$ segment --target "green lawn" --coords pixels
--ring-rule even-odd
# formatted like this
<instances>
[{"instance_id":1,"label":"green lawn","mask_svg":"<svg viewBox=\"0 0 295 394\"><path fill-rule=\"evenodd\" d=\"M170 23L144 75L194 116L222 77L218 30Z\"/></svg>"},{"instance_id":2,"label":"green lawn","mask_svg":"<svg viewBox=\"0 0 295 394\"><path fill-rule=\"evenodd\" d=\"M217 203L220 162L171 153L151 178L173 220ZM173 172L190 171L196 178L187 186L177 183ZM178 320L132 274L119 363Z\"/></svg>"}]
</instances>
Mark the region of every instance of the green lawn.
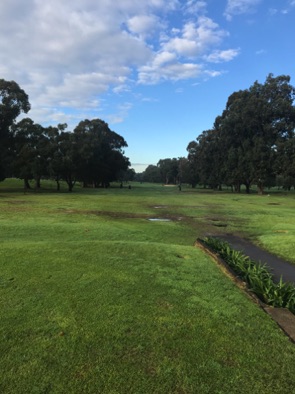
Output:
<instances>
[{"instance_id":1,"label":"green lawn","mask_svg":"<svg viewBox=\"0 0 295 394\"><path fill-rule=\"evenodd\" d=\"M105 190L84 190L76 188L73 193L55 193L53 185L39 193L24 193L17 182L8 180L0 184L1 247L0 252L0 392L5 394L14 393L132 393L136 394L205 393L291 393L295 383L295 347L270 318L224 275L213 260L193 245L197 237L210 233L234 232L250 237L265 247L293 261L295 230L291 215L294 204L294 194L284 195L275 192L269 196L241 195L196 191L184 187L182 193L175 187L133 184L131 190L116 187ZM149 218L172 218L170 222L150 222Z\"/></svg>"}]
</instances>

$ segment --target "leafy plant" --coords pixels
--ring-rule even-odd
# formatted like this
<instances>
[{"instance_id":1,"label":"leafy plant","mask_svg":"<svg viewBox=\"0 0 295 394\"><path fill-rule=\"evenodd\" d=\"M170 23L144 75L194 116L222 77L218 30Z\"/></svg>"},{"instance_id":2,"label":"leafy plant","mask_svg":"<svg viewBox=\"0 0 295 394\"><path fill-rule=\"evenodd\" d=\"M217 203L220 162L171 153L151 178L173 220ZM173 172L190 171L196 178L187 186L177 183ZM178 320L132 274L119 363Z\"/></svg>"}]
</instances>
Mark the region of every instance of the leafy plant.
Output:
<instances>
[{"instance_id":1,"label":"leafy plant","mask_svg":"<svg viewBox=\"0 0 295 394\"><path fill-rule=\"evenodd\" d=\"M295 287L289 283L283 282L282 277L278 283L274 283L272 274L268 270L266 264L258 263L250 259L241 252L232 249L228 243L214 237L206 237L203 241L221 257L234 271L238 276L248 284L249 289L259 297L262 301L271 306L288 308L293 313L295 313Z\"/></svg>"}]
</instances>

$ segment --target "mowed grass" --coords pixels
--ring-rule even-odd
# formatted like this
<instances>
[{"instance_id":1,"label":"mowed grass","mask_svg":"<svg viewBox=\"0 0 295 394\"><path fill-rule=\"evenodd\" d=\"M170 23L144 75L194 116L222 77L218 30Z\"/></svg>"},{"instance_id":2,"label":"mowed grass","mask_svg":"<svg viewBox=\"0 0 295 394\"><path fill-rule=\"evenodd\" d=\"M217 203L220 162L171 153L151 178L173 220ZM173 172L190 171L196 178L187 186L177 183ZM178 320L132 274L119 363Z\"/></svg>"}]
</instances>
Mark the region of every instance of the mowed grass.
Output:
<instances>
[{"instance_id":1,"label":"mowed grass","mask_svg":"<svg viewBox=\"0 0 295 394\"><path fill-rule=\"evenodd\" d=\"M0 393L254 393L285 393L294 391L295 375L295 347L270 318L224 274L212 259L193 245L196 238L210 232L234 231L251 237L266 247L274 241L282 240L279 250L286 258L293 258L287 237L294 239L295 226L289 218L294 202L294 195L249 196L196 191L186 188L180 193L177 188L134 184L131 190L116 187L106 190L84 190L76 188L73 193L55 193L53 187L38 193L31 192L24 194L18 183L8 180L0 185L1 250L0 255ZM148 218L172 218L170 222L150 222Z\"/></svg>"}]
</instances>

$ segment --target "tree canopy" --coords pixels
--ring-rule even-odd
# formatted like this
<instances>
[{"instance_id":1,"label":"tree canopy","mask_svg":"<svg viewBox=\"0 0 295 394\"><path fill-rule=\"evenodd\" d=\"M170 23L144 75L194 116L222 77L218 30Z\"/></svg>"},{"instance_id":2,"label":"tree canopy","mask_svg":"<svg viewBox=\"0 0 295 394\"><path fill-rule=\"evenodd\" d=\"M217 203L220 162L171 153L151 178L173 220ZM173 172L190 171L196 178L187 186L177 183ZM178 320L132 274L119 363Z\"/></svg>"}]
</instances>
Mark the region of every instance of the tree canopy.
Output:
<instances>
[{"instance_id":1,"label":"tree canopy","mask_svg":"<svg viewBox=\"0 0 295 394\"><path fill-rule=\"evenodd\" d=\"M15 81L5 81L4 79L0 79L0 180L5 179L11 159L10 155L11 147L11 138L9 131L16 119L22 112L27 113L30 109L30 105L28 95L19 86Z\"/></svg>"},{"instance_id":2,"label":"tree canopy","mask_svg":"<svg viewBox=\"0 0 295 394\"><path fill-rule=\"evenodd\" d=\"M100 119L84 120L79 123L72 132L66 131L67 125L62 123L55 127L51 126L45 127L35 123L31 118L25 118L16 123L17 118L22 112L27 113L30 108L27 94L13 81L0 80L0 180L4 180L7 174L23 179L26 188L30 187L29 180L34 179L36 188L40 187L40 181L42 177L50 177L56 180L58 189L61 178L67 182L69 191L72 191L76 181L82 182L84 186L90 185L95 187L102 186L106 187L113 181L122 176L122 172L126 172L130 164L129 159L124 156L123 148L127 147L127 143L123 137L110 129L107 123Z\"/></svg>"},{"instance_id":3,"label":"tree canopy","mask_svg":"<svg viewBox=\"0 0 295 394\"><path fill-rule=\"evenodd\" d=\"M264 187L273 184L273 180L276 176L281 175L286 178L293 177L293 186L295 182L293 167L294 146L295 109L293 103L295 96L295 89L290 83L290 77L284 75L276 77L269 73L264 84L256 82L248 89L235 92L229 97L225 109L221 115L216 118L212 129L204 131L196 140L189 143L187 148L188 152L188 159L199 175L201 183L214 187L221 187L222 182L231 185L236 191L240 191L241 184L245 185L247 193L252 185L256 183L259 193L263 192Z\"/></svg>"}]
</instances>

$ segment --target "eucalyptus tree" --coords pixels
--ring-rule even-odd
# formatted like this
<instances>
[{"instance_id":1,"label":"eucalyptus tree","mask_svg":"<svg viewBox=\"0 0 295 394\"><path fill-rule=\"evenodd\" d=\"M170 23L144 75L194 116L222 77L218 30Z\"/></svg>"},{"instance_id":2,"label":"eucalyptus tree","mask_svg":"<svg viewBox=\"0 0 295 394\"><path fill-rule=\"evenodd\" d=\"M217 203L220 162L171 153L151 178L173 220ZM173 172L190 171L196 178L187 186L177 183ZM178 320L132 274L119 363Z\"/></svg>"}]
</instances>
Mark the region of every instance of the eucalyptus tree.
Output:
<instances>
[{"instance_id":1,"label":"eucalyptus tree","mask_svg":"<svg viewBox=\"0 0 295 394\"><path fill-rule=\"evenodd\" d=\"M292 138L288 138L288 140L279 143L277 147L277 159L275 165L276 172L277 176L277 181L279 181L279 186L283 186L284 188L290 190L293 186L295 189L295 134Z\"/></svg>"},{"instance_id":2,"label":"eucalyptus tree","mask_svg":"<svg viewBox=\"0 0 295 394\"><path fill-rule=\"evenodd\" d=\"M158 169L159 168L161 176L161 182L164 184L176 184L178 180L178 160L175 158L168 158L164 159L160 159L157 164Z\"/></svg>"},{"instance_id":3,"label":"eucalyptus tree","mask_svg":"<svg viewBox=\"0 0 295 394\"><path fill-rule=\"evenodd\" d=\"M239 91L232 94L227 101L226 107L218 121L222 144L227 153L226 166L226 177L239 184L245 184L248 192L252 183L256 183L259 193L263 193L263 189L268 180L276 175L274 166L278 152L278 144L288 140L294 132L295 113L293 103L295 95L294 87L290 85L290 77L285 75L274 77L270 73L263 85L256 81L249 89Z\"/></svg>"},{"instance_id":4,"label":"eucalyptus tree","mask_svg":"<svg viewBox=\"0 0 295 394\"><path fill-rule=\"evenodd\" d=\"M110 129L107 123L100 119L87 120L87 119L80 122L74 130L73 136L76 146L76 152L79 158L79 165L77 171L77 176L79 180L83 182L84 186L90 184L96 186L100 185L105 186L118 178L121 171L127 170L130 163L128 158L124 156L124 152L123 148L128 146L124 138Z\"/></svg>"},{"instance_id":5,"label":"eucalyptus tree","mask_svg":"<svg viewBox=\"0 0 295 394\"><path fill-rule=\"evenodd\" d=\"M161 183L161 174L160 169L158 166L154 165L148 165L146 169L143 171L142 176L142 180L145 182L157 183Z\"/></svg>"},{"instance_id":6,"label":"eucalyptus tree","mask_svg":"<svg viewBox=\"0 0 295 394\"><path fill-rule=\"evenodd\" d=\"M198 151L199 145L197 141L194 140L189 143L187 147L188 155L187 157L189 165L189 170L191 175L191 179L189 183L191 184L194 189L196 186L200 181L200 175L199 177L200 168L198 155Z\"/></svg>"},{"instance_id":7,"label":"eucalyptus tree","mask_svg":"<svg viewBox=\"0 0 295 394\"><path fill-rule=\"evenodd\" d=\"M58 145L53 157L51 167L53 169L59 188L59 179L63 179L67 183L69 192L73 192L72 191L78 178L79 167L81 164L81 159L75 137L73 133L61 130L57 137L57 143Z\"/></svg>"},{"instance_id":8,"label":"eucalyptus tree","mask_svg":"<svg viewBox=\"0 0 295 394\"><path fill-rule=\"evenodd\" d=\"M13 138L14 155L13 160L13 174L17 177L24 180L24 184L25 188L30 188L29 180L34 179L36 188L40 188L40 181L41 177L47 174L47 166L48 150L47 148L48 142L42 126L35 123L31 118L25 118L11 127L11 134Z\"/></svg>"},{"instance_id":9,"label":"eucalyptus tree","mask_svg":"<svg viewBox=\"0 0 295 394\"><path fill-rule=\"evenodd\" d=\"M195 141L191 141L187 147L188 155L188 159L191 164L192 169L194 169L194 175L200 184L204 184L204 187L209 186L212 188L219 188L220 190L223 182L223 150L220 141L220 135L217 129L213 128L202 132Z\"/></svg>"},{"instance_id":10,"label":"eucalyptus tree","mask_svg":"<svg viewBox=\"0 0 295 394\"><path fill-rule=\"evenodd\" d=\"M198 183L196 177L195 179L194 173L191 168L188 158L184 157L179 157L178 160L178 183L180 184L184 183L185 184L195 185Z\"/></svg>"},{"instance_id":11,"label":"eucalyptus tree","mask_svg":"<svg viewBox=\"0 0 295 394\"><path fill-rule=\"evenodd\" d=\"M48 145L47 147L48 151L47 166L47 170L48 176L56 181L57 186L57 190L60 190L60 181L63 173L65 169L64 167L65 161L64 159L68 152L66 148L68 144L66 141L68 136L63 134L67 128L67 124L65 123L63 124L59 124L56 126L50 126L45 129L44 132L48 140Z\"/></svg>"},{"instance_id":12,"label":"eucalyptus tree","mask_svg":"<svg viewBox=\"0 0 295 394\"><path fill-rule=\"evenodd\" d=\"M0 180L4 180L7 172L7 169L11 160L12 141L11 139L10 128L21 113L27 113L30 109L30 105L28 96L23 89L21 89L17 83L13 81L7 81L3 79L0 79Z\"/></svg>"}]
</instances>

